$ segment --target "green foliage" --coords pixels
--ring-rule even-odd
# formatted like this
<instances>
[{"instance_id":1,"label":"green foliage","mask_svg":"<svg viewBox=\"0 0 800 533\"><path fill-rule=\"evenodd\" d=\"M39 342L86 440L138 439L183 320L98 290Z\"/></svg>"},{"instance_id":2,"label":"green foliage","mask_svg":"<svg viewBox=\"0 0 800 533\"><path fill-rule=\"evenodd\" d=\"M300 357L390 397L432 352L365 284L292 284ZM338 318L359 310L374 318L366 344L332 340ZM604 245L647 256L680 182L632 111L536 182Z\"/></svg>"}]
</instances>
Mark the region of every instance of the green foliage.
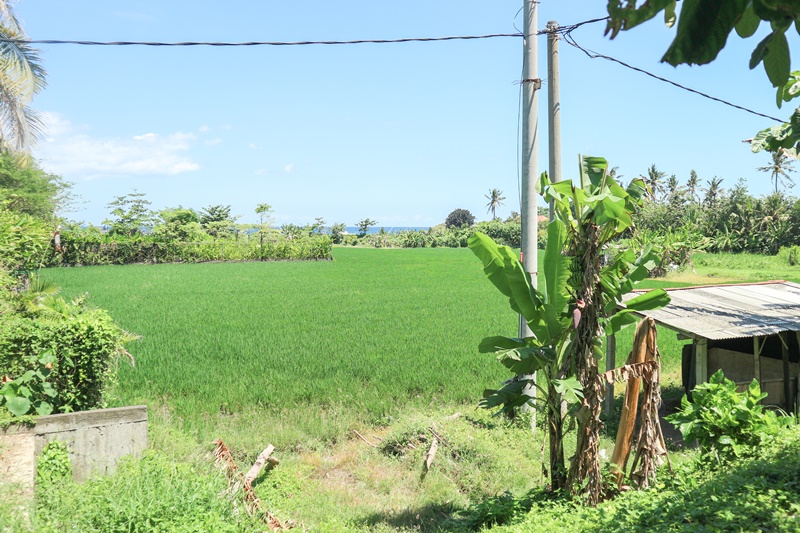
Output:
<instances>
[{"instance_id":1,"label":"green foliage","mask_svg":"<svg viewBox=\"0 0 800 533\"><path fill-rule=\"evenodd\" d=\"M201 210L200 215L200 223L204 230L210 235L216 238L225 235L230 234L235 220L230 213L231 205L211 205Z\"/></svg>"},{"instance_id":2,"label":"green foliage","mask_svg":"<svg viewBox=\"0 0 800 533\"><path fill-rule=\"evenodd\" d=\"M705 454L714 457L719 461L728 462L746 455L752 455L756 453L755 447L762 445L775 437L781 428L793 422L791 417L779 419L773 411L765 410L761 402L768 394L761 392L758 382L754 380L744 392L738 392L735 383L725 378L720 369L705 383L698 385L692 392L691 403L685 395L682 400L680 410L665 419L678 426L686 442L697 440Z\"/></svg>"},{"instance_id":3,"label":"green foliage","mask_svg":"<svg viewBox=\"0 0 800 533\"><path fill-rule=\"evenodd\" d=\"M214 241L205 235L204 240L189 242L165 240L157 228L153 235L129 237L107 235L90 231L66 230L62 232L62 253L47 255L47 266L65 266L146 263L171 263L175 262L194 263L213 261L321 260L330 259L332 244L329 236L302 236L289 240L275 233L265 234L264 239L256 238L238 241L219 239Z\"/></svg>"},{"instance_id":4,"label":"green foliage","mask_svg":"<svg viewBox=\"0 0 800 533\"><path fill-rule=\"evenodd\" d=\"M446 228L467 228L471 226L475 223L475 218L469 210L458 208L449 213L444 222Z\"/></svg>"},{"instance_id":5,"label":"green foliage","mask_svg":"<svg viewBox=\"0 0 800 533\"><path fill-rule=\"evenodd\" d=\"M37 268L42 261L48 245L49 231L44 223L28 215L11 212L0 208L0 269L6 269L19 273Z\"/></svg>"},{"instance_id":6,"label":"green foliage","mask_svg":"<svg viewBox=\"0 0 800 533\"><path fill-rule=\"evenodd\" d=\"M133 337L117 326L106 311L87 308L79 303L75 305L65 304L60 312L44 311L31 315L11 314L0 316L0 375L10 376L14 381L21 380L31 393L27 396L39 414L45 414L37 401L48 397L47 401L56 412L62 412L93 409L104 406L104 394L120 356L129 357L123 345ZM41 365L53 365L46 374ZM43 364L40 354L47 354L47 360ZM20 396L20 384L16 394ZM23 405L17 400L20 410ZM49 387L51 383L56 395Z\"/></svg>"},{"instance_id":7,"label":"green foliage","mask_svg":"<svg viewBox=\"0 0 800 533\"><path fill-rule=\"evenodd\" d=\"M358 237L362 238L366 236L370 228L376 225L377 221L367 218L366 218L359 221L356 225L358 229Z\"/></svg>"},{"instance_id":8,"label":"green foliage","mask_svg":"<svg viewBox=\"0 0 800 533\"><path fill-rule=\"evenodd\" d=\"M59 407L58 394L48 379L56 359L51 352L46 352L40 357L25 357L27 363L34 367L17 378L5 381L0 389L0 407L4 406L14 417L21 417L27 415L47 415L52 413L55 407Z\"/></svg>"},{"instance_id":9,"label":"green foliage","mask_svg":"<svg viewBox=\"0 0 800 533\"><path fill-rule=\"evenodd\" d=\"M202 241L205 235L199 222L199 216L193 209L180 207L174 208L169 208L162 210L158 213L159 223L155 225L152 232L154 237L160 241L167 242L179 241L188 242L193 242Z\"/></svg>"},{"instance_id":10,"label":"green foliage","mask_svg":"<svg viewBox=\"0 0 800 533\"><path fill-rule=\"evenodd\" d=\"M44 221L51 221L56 217L57 213L67 207L71 200L69 191L71 184L65 181L59 176L45 172L34 161L23 165L18 156L5 151L0 151L0 205L5 205L6 209L15 213L28 215Z\"/></svg>"},{"instance_id":11,"label":"green foliage","mask_svg":"<svg viewBox=\"0 0 800 533\"><path fill-rule=\"evenodd\" d=\"M334 223L330 229L330 233L333 244L342 244L344 240L345 235L344 234L346 230L346 225L343 223Z\"/></svg>"},{"instance_id":12,"label":"green foliage","mask_svg":"<svg viewBox=\"0 0 800 533\"><path fill-rule=\"evenodd\" d=\"M112 218L104 220L103 224L109 226L108 232L110 235L131 236L141 234L145 229L153 224L155 216L149 208L151 202L145 198L145 194L137 192L135 189L131 193L117 197L106 206L111 209Z\"/></svg>"},{"instance_id":13,"label":"green foliage","mask_svg":"<svg viewBox=\"0 0 800 533\"><path fill-rule=\"evenodd\" d=\"M224 495L227 483L220 473L178 462L164 454L149 452L141 460L124 457L115 474L96 477L80 485L69 483L46 484L37 489L37 511L32 520L32 530L42 533L56 533L62 531L100 531L108 533L143 531L170 533L203 533L207 532L234 533L256 532L265 530L243 512L235 513L236 504Z\"/></svg>"},{"instance_id":14,"label":"green foliage","mask_svg":"<svg viewBox=\"0 0 800 533\"><path fill-rule=\"evenodd\" d=\"M37 485L48 485L70 480L72 475L72 465L66 443L56 440L47 443L36 461L36 481Z\"/></svg>"},{"instance_id":15,"label":"green foliage","mask_svg":"<svg viewBox=\"0 0 800 533\"><path fill-rule=\"evenodd\" d=\"M480 530L484 528L514 523L520 521L532 508L534 501L528 496L517 498L511 492L507 491L502 494L485 499L471 506L465 513L467 517L467 526L472 530Z\"/></svg>"}]
</instances>

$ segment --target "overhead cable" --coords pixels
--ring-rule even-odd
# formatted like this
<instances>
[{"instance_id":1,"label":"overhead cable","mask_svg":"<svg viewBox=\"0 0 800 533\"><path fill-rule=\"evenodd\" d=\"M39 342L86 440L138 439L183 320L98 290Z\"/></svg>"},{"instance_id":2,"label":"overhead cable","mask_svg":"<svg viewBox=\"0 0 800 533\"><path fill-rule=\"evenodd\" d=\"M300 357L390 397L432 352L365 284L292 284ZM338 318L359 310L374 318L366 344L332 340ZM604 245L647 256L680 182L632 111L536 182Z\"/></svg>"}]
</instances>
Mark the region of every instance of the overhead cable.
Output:
<instances>
[{"instance_id":1,"label":"overhead cable","mask_svg":"<svg viewBox=\"0 0 800 533\"><path fill-rule=\"evenodd\" d=\"M419 42L434 42L464 40L476 40L502 38L514 38L525 37L521 31L514 33L501 33L478 35L387 39L332 40L316 41L258 41L236 42L193 41L177 42L139 41L103 41L38 39L34 40L24 39L0 39L0 43L22 43L38 45L58 45L107 46L136 46L159 47L188 47L195 46L228 47L281 46L338 45L375 44L389 44ZM542 30L535 32L537 36L555 32L562 33L573 30L583 25L607 20L607 17L583 21L575 24L561 27L555 30Z\"/></svg>"},{"instance_id":2,"label":"overhead cable","mask_svg":"<svg viewBox=\"0 0 800 533\"><path fill-rule=\"evenodd\" d=\"M779 122L785 122L785 120L764 114L710 95L701 91L687 87L678 83L622 61L613 57L589 50L579 45L571 34L572 29L562 33L567 43L583 52L591 59L600 58L613 62L632 70L646 75L655 79L672 85L678 88L731 107L757 116Z\"/></svg>"}]
</instances>

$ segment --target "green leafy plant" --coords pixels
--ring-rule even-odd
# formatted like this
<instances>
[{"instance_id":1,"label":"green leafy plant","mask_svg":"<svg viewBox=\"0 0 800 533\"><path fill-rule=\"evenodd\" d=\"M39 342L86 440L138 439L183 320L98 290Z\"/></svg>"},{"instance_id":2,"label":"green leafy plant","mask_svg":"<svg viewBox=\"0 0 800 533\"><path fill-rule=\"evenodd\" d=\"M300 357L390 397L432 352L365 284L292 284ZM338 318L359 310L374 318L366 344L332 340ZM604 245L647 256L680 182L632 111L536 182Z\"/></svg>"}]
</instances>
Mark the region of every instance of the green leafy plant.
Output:
<instances>
[{"instance_id":1,"label":"green leafy plant","mask_svg":"<svg viewBox=\"0 0 800 533\"><path fill-rule=\"evenodd\" d=\"M36 461L36 480L37 484L50 484L71 479L72 473L72 464L69 455L69 451L66 443L55 440L48 443L44 448L41 454Z\"/></svg>"},{"instance_id":2,"label":"green leafy plant","mask_svg":"<svg viewBox=\"0 0 800 533\"><path fill-rule=\"evenodd\" d=\"M762 392L758 383L755 379L744 392L737 392L737 387L734 382L725 378L723 373L720 369L705 383L698 385L692 392L692 402L685 395L682 399L680 411L666 417L666 420L678 426L686 441L690 442L696 439L706 454L723 462L754 453L754 448L773 438L781 428L794 422L792 417L778 417L775 412L765 409L761 401L768 395Z\"/></svg>"},{"instance_id":3,"label":"green leafy plant","mask_svg":"<svg viewBox=\"0 0 800 533\"><path fill-rule=\"evenodd\" d=\"M0 406L5 406L14 416L19 417L31 414L46 415L52 413L57 402L58 395L52 384L47 381L56 360L55 356L50 352L45 352L41 357L35 358L35 368L27 371L18 378L6 380L0 390Z\"/></svg>"},{"instance_id":4,"label":"green leafy plant","mask_svg":"<svg viewBox=\"0 0 800 533\"><path fill-rule=\"evenodd\" d=\"M580 187L568 181L551 184L544 173L538 188L555 207L557 218L549 226L544 262L545 290L541 292L532 284L531 278L510 248L498 245L478 231L469 239L469 246L482 262L486 276L508 298L511 308L523 317L531 333L526 338L488 337L479 346L481 353L495 353L499 362L516 375L499 389L485 391L481 406L508 412L529 402L536 387L544 398L550 446L550 475L552 488L582 487L592 503L597 503L603 490L598 454L602 394L596 362L603 356L603 337L637 321L634 312L657 308L669 302L669 296L660 288L628 300L623 309L617 309L623 295L630 292L656 264L658 253L649 245L638 256L631 250L620 251L602 266L600 257L609 244L632 226L632 214L641 202L645 189L640 179L633 180L626 191L607 174L608 164L604 158L584 157L580 160ZM562 401L570 404L578 426L577 450L567 478L563 443L564 421L561 411Z\"/></svg>"}]
</instances>

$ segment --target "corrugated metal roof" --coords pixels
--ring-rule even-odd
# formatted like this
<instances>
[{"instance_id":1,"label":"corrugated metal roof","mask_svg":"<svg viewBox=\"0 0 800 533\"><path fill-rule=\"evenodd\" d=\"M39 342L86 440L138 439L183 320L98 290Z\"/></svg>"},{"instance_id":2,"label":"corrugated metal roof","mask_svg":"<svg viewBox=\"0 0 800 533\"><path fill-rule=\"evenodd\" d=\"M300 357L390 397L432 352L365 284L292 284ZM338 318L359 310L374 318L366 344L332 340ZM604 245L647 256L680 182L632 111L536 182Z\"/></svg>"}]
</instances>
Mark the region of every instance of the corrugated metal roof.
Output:
<instances>
[{"instance_id":1,"label":"corrugated metal roof","mask_svg":"<svg viewBox=\"0 0 800 533\"><path fill-rule=\"evenodd\" d=\"M768 335L786 331L800 331L800 284L786 281L771 281L760 283L706 286L666 289L671 298L671 304L661 309L639 313L645 316L652 317L656 322L669 328L694 336L717 340ZM636 291L625 296L622 301L628 301L643 291Z\"/></svg>"}]
</instances>

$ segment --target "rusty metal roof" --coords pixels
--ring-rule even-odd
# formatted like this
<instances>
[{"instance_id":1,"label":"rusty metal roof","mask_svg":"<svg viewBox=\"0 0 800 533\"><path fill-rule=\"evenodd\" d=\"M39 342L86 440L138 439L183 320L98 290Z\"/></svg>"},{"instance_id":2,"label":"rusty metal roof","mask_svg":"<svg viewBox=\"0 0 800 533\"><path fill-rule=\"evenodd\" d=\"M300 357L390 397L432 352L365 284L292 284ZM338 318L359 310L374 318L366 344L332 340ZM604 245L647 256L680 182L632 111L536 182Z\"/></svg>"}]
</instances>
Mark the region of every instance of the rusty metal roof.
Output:
<instances>
[{"instance_id":1,"label":"rusty metal roof","mask_svg":"<svg viewBox=\"0 0 800 533\"><path fill-rule=\"evenodd\" d=\"M769 335L787 331L800 331L800 284L786 281L770 281L761 283L718 285L666 289L671 298L671 304L661 309L639 313L644 316L652 317L659 324L691 336L717 340ZM622 300L627 301L643 291L636 291L625 296Z\"/></svg>"}]
</instances>

